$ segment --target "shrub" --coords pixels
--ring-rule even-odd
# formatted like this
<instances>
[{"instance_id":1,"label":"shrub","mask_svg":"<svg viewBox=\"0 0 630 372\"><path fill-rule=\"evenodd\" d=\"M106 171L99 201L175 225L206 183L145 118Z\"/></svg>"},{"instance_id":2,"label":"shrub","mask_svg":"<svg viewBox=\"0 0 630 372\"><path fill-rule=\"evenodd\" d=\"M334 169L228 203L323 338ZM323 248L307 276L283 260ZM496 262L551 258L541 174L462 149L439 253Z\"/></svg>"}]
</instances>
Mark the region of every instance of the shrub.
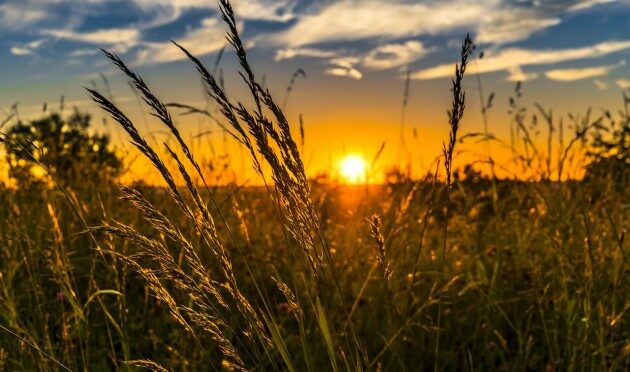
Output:
<instances>
[{"instance_id":1,"label":"shrub","mask_svg":"<svg viewBox=\"0 0 630 372\"><path fill-rule=\"evenodd\" d=\"M6 149L6 159L9 166L9 176L22 186L42 183L41 177L46 170L64 186L71 185L76 186L100 183L108 183L116 178L122 172L122 161L111 148L109 136L104 134L93 134L89 132L91 116L75 109L74 113L66 119L58 113L52 113L40 119L25 123L20 121L8 130L5 143Z\"/></svg>"}]
</instances>

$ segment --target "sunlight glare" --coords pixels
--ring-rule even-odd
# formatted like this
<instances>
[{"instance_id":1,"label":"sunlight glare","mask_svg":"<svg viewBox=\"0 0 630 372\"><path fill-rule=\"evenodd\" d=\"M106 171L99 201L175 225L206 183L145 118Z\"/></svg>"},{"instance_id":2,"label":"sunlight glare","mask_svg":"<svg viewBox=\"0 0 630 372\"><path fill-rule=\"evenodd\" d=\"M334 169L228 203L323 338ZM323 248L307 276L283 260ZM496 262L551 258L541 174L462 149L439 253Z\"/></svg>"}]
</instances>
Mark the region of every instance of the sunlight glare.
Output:
<instances>
[{"instance_id":1,"label":"sunlight glare","mask_svg":"<svg viewBox=\"0 0 630 372\"><path fill-rule=\"evenodd\" d=\"M340 174L344 181L356 184L365 181L366 177L366 172L367 168L365 160L361 156L357 155L346 155L340 162Z\"/></svg>"}]
</instances>

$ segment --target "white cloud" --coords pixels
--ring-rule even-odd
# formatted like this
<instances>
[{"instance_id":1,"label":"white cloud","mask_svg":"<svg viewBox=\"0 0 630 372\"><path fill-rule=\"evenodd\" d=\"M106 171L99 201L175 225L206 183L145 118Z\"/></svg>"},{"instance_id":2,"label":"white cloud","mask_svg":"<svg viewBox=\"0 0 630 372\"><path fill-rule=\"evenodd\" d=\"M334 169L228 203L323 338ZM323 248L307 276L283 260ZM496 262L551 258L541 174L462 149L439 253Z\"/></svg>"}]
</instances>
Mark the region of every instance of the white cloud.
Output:
<instances>
[{"instance_id":1,"label":"white cloud","mask_svg":"<svg viewBox=\"0 0 630 372\"><path fill-rule=\"evenodd\" d=\"M300 57L325 58L329 58L336 57L338 54L334 51L316 49L308 48L287 48L283 49L277 50L274 58L277 62L278 61Z\"/></svg>"},{"instance_id":2,"label":"white cloud","mask_svg":"<svg viewBox=\"0 0 630 372\"><path fill-rule=\"evenodd\" d=\"M37 49L46 42L46 39L39 39L27 43L22 45L17 45L10 48L10 52L15 55L20 56L33 55L35 50Z\"/></svg>"},{"instance_id":3,"label":"white cloud","mask_svg":"<svg viewBox=\"0 0 630 372\"><path fill-rule=\"evenodd\" d=\"M630 89L630 79L617 79L615 82L615 83L619 88L624 89Z\"/></svg>"},{"instance_id":4,"label":"white cloud","mask_svg":"<svg viewBox=\"0 0 630 372\"><path fill-rule=\"evenodd\" d=\"M493 14L490 12L486 17L486 21L479 25L477 29L477 36L475 41L479 43L504 43L526 39L535 32L560 24L560 19L555 17L546 18L542 15L538 15L531 9L515 9L510 11L500 11Z\"/></svg>"},{"instance_id":5,"label":"white cloud","mask_svg":"<svg viewBox=\"0 0 630 372\"><path fill-rule=\"evenodd\" d=\"M72 28L64 29L50 29L41 31L42 34L61 39L83 42L107 47L113 51L123 53L134 47L140 47L136 57L136 63L158 63L178 60L183 58L182 52L167 40L159 41L147 41L142 39L142 35L145 30L171 23L180 18L184 11L194 11L194 9L208 9L218 11L219 7L219 0L132 0L140 9L140 17L145 19L121 28L115 28L84 32ZM198 55L202 55L219 49L226 43L224 27L218 14L209 18L203 19L200 26L187 30L183 37L175 38L180 44ZM260 20L283 22L292 19L296 0L233 0L232 4L238 19ZM92 52L81 49L68 54L73 57L81 57L92 54ZM65 3L76 2L81 0L39 0L47 3L54 2ZM84 3L95 2L107 3L114 0L85 0ZM244 22L240 22L241 29Z\"/></svg>"},{"instance_id":6,"label":"white cloud","mask_svg":"<svg viewBox=\"0 0 630 372\"><path fill-rule=\"evenodd\" d=\"M597 66L599 67L580 68L558 69L545 72L545 76L551 80L560 81L572 81L603 76L608 74L610 68L606 66Z\"/></svg>"},{"instance_id":7,"label":"white cloud","mask_svg":"<svg viewBox=\"0 0 630 372\"><path fill-rule=\"evenodd\" d=\"M536 73L526 73L522 70L520 66L517 66L513 67L508 70L509 74L507 78L508 81L516 82L521 81L519 82L524 82L536 79L539 75Z\"/></svg>"},{"instance_id":8,"label":"white cloud","mask_svg":"<svg viewBox=\"0 0 630 372\"><path fill-rule=\"evenodd\" d=\"M573 81L604 76L614 69L621 66L625 65L625 61L614 65L597 66L591 67L578 68L556 69L545 72L545 76L551 80L567 82L568 81Z\"/></svg>"},{"instance_id":9,"label":"white cloud","mask_svg":"<svg viewBox=\"0 0 630 372\"><path fill-rule=\"evenodd\" d=\"M140 38L140 33L138 29L132 28L112 28L86 32L82 32L70 30L43 30L42 34L51 36L56 38L81 42L98 45L111 46L116 46L119 51L125 51L130 47L137 45Z\"/></svg>"},{"instance_id":10,"label":"white cloud","mask_svg":"<svg viewBox=\"0 0 630 372\"><path fill-rule=\"evenodd\" d=\"M73 51L68 54L70 57L74 57L76 58L78 57L93 56L98 54L99 50L95 48L93 49L78 49Z\"/></svg>"},{"instance_id":11,"label":"white cloud","mask_svg":"<svg viewBox=\"0 0 630 372\"><path fill-rule=\"evenodd\" d=\"M310 13L297 15L297 22L289 29L272 37L278 43L296 47L331 42L377 39L383 40L437 34L448 32L473 30L477 35L477 41L485 43L504 43L526 39L534 33L559 24L563 13L576 4L572 0L548 2L526 1L488 0L484 1L474 0L410 1L398 0L347 0L331 2Z\"/></svg>"},{"instance_id":12,"label":"white cloud","mask_svg":"<svg viewBox=\"0 0 630 372\"><path fill-rule=\"evenodd\" d=\"M10 50L12 54L16 55L17 56L23 56L30 55L32 54L32 50L28 49L29 48L17 47L12 47Z\"/></svg>"},{"instance_id":13,"label":"white cloud","mask_svg":"<svg viewBox=\"0 0 630 372\"><path fill-rule=\"evenodd\" d=\"M402 44L388 44L377 47L367 54L367 55L363 60L363 64L365 67L378 70L387 69L403 66L422 58L429 52L420 41L408 41Z\"/></svg>"},{"instance_id":14,"label":"white cloud","mask_svg":"<svg viewBox=\"0 0 630 372\"><path fill-rule=\"evenodd\" d=\"M295 17L293 10L298 1L292 0L236 0L232 2L235 13L239 18L248 19L253 19L283 22L289 21Z\"/></svg>"},{"instance_id":15,"label":"white cloud","mask_svg":"<svg viewBox=\"0 0 630 372\"><path fill-rule=\"evenodd\" d=\"M296 24L286 31L276 36L276 41L293 46L300 46L335 41L348 41L372 38L389 38L406 37L429 33L436 33L447 29L451 29L457 26L464 27L473 19L480 18L483 14L484 6L469 1L471 7L462 7L456 11L452 8L453 2L429 5L425 4L406 4L393 1L384 1L365 0L361 1L344 1L334 2L322 8L319 12L300 16Z\"/></svg>"},{"instance_id":16,"label":"white cloud","mask_svg":"<svg viewBox=\"0 0 630 372\"><path fill-rule=\"evenodd\" d=\"M26 28L33 24L46 18L47 15L44 9L34 7L27 2L21 3L8 3L0 5L0 28L15 29L21 29Z\"/></svg>"},{"instance_id":17,"label":"white cloud","mask_svg":"<svg viewBox=\"0 0 630 372\"><path fill-rule=\"evenodd\" d=\"M218 13L219 0L130 0L136 7L125 5L137 12L137 21L119 27L88 31L80 31L80 27L85 23L86 15L105 12L109 3L118 7L117 0L17 0L6 4L0 0L0 29L22 29L41 22L33 28L34 32L58 39L69 40L97 45L122 54L137 46L145 46L138 56L140 60L155 62L169 61L179 59L171 44L165 40L157 42L149 42L141 38L144 31L177 21L186 12L193 12L197 9L207 9ZM285 22L295 18L294 9L298 0L231 0L238 19ZM220 16L216 13L214 21L205 20L198 30L188 31L181 40L184 45L201 55L220 48L225 42L223 29L216 26ZM17 55L33 54L34 47L28 47L24 45L12 45L11 52ZM81 49L74 51L70 51L68 55L72 57L83 57L93 53ZM73 8L71 17L64 16L59 12L60 4ZM47 26L60 24L62 18L66 28L44 28ZM220 44L214 32L215 28L219 31Z\"/></svg>"},{"instance_id":18,"label":"white cloud","mask_svg":"<svg viewBox=\"0 0 630 372\"><path fill-rule=\"evenodd\" d=\"M223 25L217 18L207 18L202 21L200 27L190 31L181 38L177 38L174 40L195 55L200 56L220 49L226 42ZM138 52L136 59L136 63L141 64L151 64L169 62L186 58L182 51L170 42L160 42L158 43L146 43L144 47ZM242 23L240 23L238 28L242 29Z\"/></svg>"},{"instance_id":19,"label":"white cloud","mask_svg":"<svg viewBox=\"0 0 630 372\"><path fill-rule=\"evenodd\" d=\"M618 0L583 0L571 6L568 10L573 12L576 11L580 11L585 10L597 5L613 3L618 2Z\"/></svg>"},{"instance_id":20,"label":"white cloud","mask_svg":"<svg viewBox=\"0 0 630 372\"><path fill-rule=\"evenodd\" d=\"M332 68L325 70L325 73L329 75L347 77L352 79L359 80L361 79L363 75L361 72L354 68L334 67L336 68Z\"/></svg>"},{"instance_id":21,"label":"white cloud","mask_svg":"<svg viewBox=\"0 0 630 372\"><path fill-rule=\"evenodd\" d=\"M289 21L295 17L293 10L298 1L295 0L233 0L231 2L235 13L240 19L261 20L283 22ZM176 20L181 14L183 10L197 8L201 8L219 10L219 0L132 0L138 5L146 10L153 10L161 8L163 21L168 22L169 19Z\"/></svg>"},{"instance_id":22,"label":"white cloud","mask_svg":"<svg viewBox=\"0 0 630 372\"><path fill-rule=\"evenodd\" d=\"M404 43L396 43L381 45L368 52L361 55L354 55L336 51L308 48L292 48L282 49L277 51L275 57L276 61L298 57L324 58L328 59L328 63L334 66L326 70L325 73L335 76L342 76L357 79L361 79L363 75L357 68L358 65L373 70L383 70L407 65L423 57L429 52L420 41L408 41Z\"/></svg>"},{"instance_id":23,"label":"white cloud","mask_svg":"<svg viewBox=\"0 0 630 372\"><path fill-rule=\"evenodd\" d=\"M357 64L361 62L361 58L356 56L347 56L343 57L335 58L329 61L334 67L329 68L324 71L327 75L346 77L357 80L360 80L363 76L362 72L359 71L356 67Z\"/></svg>"},{"instance_id":24,"label":"white cloud","mask_svg":"<svg viewBox=\"0 0 630 372\"><path fill-rule=\"evenodd\" d=\"M585 47L569 49L553 49L537 50L514 48L503 49L494 54L488 53L484 59L475 64L470 65L469 72L486 73L500 71L510 71L517 67L536 65L549 65L561 62L578 60L599 57L621 51L630 49L630 41L609 41ZM415 72L412 76L412 78L421 80L448 77L453 75L454 63L450 64L444 64Z\"/></svg>"},{"instance_id":25,"label":"white cloud","mask_svg":"<svg viewBox=\"0 0 630 372\"><path fill-rule=\"evenodd\" d=\"M348 56L346 57L342 57L331 59L330 62L331 63L338 66L343 68L350 69L360 62L361 58L354 56Z\"/></svg>"}]
</instances>

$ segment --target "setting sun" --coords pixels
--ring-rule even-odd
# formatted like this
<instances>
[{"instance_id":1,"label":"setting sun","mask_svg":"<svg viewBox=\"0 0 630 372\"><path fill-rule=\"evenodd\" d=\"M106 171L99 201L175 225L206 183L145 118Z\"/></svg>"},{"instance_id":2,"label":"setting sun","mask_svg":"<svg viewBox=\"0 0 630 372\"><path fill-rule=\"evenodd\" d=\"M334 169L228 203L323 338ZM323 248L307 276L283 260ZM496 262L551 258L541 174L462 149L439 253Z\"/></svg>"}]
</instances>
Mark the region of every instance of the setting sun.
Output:
<instances>
[{"instance_id":1,"label":"setting sun","mask_svg":"<svg viewBox=\"0 0 630 372\"><path fill-rule=\"evenodd\" d=\"M359 183L365 181L366 177L366 173L367 167L364 158L358 155L346 155L340 162L339 171L340 169L340 174L344 181L351 183Z\"/></svg>"}]
</instances>

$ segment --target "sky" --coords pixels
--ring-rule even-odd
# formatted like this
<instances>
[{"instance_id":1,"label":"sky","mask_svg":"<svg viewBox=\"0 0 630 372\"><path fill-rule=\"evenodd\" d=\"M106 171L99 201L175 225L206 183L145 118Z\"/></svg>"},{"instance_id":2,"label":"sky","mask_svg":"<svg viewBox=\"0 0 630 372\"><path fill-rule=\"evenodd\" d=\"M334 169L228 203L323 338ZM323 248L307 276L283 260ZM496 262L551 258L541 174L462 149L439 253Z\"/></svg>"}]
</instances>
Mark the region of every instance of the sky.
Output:
<instances>
[{"instance_id":1,"label":"sky","mask_svg":"<svg viewBox=\"0 0 630 372\"><path fill-rule=\"evenodd\" d=\"M468 110L461 128L466 133L482 129L480 102L494 92L495 102L488 114L489 131L501 137L509 134L507 103L517 81L523 82L524 104L538 102L561 115L584 112L588 109L620 108L622 90L630 87L630 0L414 0L232 0L240 29L256 72L280 103L286 101L286 113L294 126L302 114L306 135L304 157L310 174L330 169L349 152L371 159L385 141L381 167L403 161L413 164L414 173L423 172L440 153L442 142L448 131L446 113L450 103L450 80L463 38L469 31L477 46L477 56L470 65L464 85L468 92ZM94 85L111 93L122 107L149 132L162 129L142 112L134 94L98 48L114 52L138 71L163 101L205 105L205 98L195 69L169 41L174 39L211 66L226 43L224 26L219 17L218 0L0 0L0 114L17 101L23 118L40 116L42 105L55 106L63 94L67 106L73 105L100 115L82 87ZM178 125L191 134L213 130L211 140L237 158L210 121L200 118L178 115ZM244 93L233 53L228 47L219 66L231 95L238 97ZM287 83L299 67L307 74L296 78L293 91L285 98ZM406 75L411 77L407 109L401 108ZM124 136L110 127L114 140L124 144Z\"/></svg>"}]
</instances>

